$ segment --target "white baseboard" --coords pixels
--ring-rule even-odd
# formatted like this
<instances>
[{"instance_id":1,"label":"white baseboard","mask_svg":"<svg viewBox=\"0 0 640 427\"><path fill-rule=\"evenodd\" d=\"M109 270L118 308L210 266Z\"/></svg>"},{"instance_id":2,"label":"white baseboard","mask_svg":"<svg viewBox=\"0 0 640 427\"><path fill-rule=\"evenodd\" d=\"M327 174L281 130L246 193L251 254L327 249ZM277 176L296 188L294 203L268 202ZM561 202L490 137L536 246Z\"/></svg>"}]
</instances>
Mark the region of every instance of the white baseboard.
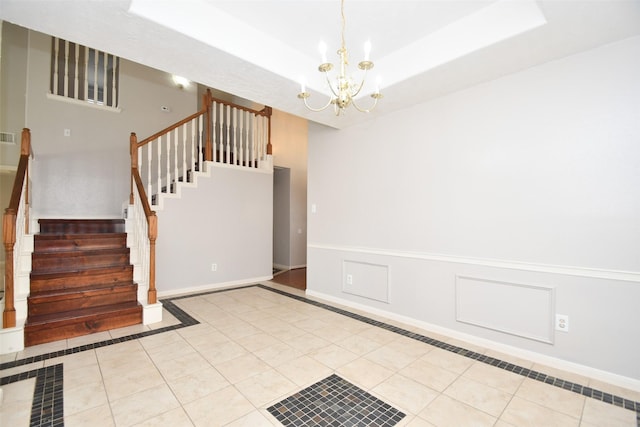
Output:
<instances>
[{"instance_id":1,"label":"white baseboard","mask_svg":"<svg viewBox=\"0 0 640 427\"><path fill-rule=\"evenodd\" d=\"M195 293L204 292L212 290L217 290L225 288L235 287L245 285L256 284L257 282L261 282L271 280L274 276L265 276L261 277L218 283L204 285L163 291L158 291L157 296L160 298L184 295Z\"/></svg>"},{"instance_id":2,"label":"white baseboard","mask_svg":"<svg viewBox=\"0 0 640 427\"><path fill-rule=\"evenodd\" d=\"M312 297L336 304L348 307L378 316L382 316L392 320L400 322L442 335L446 336L519 358L529 360L535 363L551 366L555 368L591 378L628 389L640 392L640 380L620 375L545 355L511 346L471 335L401 315L363 305L322 293L307 289L306 294Z\"/></svg>"}]
</instances>

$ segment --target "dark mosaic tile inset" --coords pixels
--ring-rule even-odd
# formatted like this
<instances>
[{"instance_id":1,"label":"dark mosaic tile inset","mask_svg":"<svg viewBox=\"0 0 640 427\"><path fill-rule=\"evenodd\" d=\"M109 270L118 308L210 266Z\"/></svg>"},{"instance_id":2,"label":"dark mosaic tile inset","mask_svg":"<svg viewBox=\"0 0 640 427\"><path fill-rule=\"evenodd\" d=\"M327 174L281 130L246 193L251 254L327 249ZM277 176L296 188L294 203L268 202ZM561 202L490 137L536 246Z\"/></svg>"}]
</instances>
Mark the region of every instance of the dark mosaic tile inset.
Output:
<instances>
[{"instance_id":1,"label":"dark mosaic tile inset","mask_svg":"<svg viewBox=\"0 0 640 427\"><path fill-rule=\"evenodd\" d=\"M63 382L63 364L58 364L9 376L0 378L0 386L5 385L32 378L36 378L33 397L30 421L29 422L30 427L39 427L43 426L60 427L64 426Z\"/></svg>"},{"instance_id":2,"label":"dark mosaic tile inset","mask_svg":"<svg viewBox=\"0 0 640 427\"><path fill-rule=\"evenodd\" d=\"M356 386L334 374L310 386L275 404L267 409L276 419L286 427L293 426L307 427L324 426L339 426L360 427L369 426L390 427L394 426L405 417L405 414Z\"/></svg>"}]
</instances>

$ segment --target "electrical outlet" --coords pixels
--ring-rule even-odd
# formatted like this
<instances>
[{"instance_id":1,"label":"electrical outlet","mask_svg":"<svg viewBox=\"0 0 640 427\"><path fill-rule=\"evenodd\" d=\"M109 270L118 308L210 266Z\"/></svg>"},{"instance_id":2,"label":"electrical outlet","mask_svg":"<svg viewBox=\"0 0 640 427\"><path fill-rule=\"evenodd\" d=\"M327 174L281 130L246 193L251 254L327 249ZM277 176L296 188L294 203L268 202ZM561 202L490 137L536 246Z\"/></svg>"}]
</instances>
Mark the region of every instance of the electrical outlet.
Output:
<instances>
[{"instance_id":1,"label":"electrical outlet","mask_svg":"<svg viewBox=\"0 0 640 427\"><path fill-rule=\"evenodd\" d=\"M217 271L217 263L212 263L211 266L211 271L213 272Z\"/></svg>"},{"instance_id":2,"label":"electrical outlet","mask_svg":"<svg viewBox=\"0 0 640 427\"><path fill-rule=\"evenodd\" d=\"M568 332L569 330L569 317L568 315L564 315L556 314L556 318L555 327L556 330L564 332Z\"/></svg>"},{"instance_id":3,"label":"electrical outlet","mask_svg":"<svg viewBox=\"0 0 640 427\"><path fill-rule=\"evenodd\" d=\"M353 284L353 276L351 274L347 274L346 277L346 283L350 285Z\"/></svg>"}]
</instances>

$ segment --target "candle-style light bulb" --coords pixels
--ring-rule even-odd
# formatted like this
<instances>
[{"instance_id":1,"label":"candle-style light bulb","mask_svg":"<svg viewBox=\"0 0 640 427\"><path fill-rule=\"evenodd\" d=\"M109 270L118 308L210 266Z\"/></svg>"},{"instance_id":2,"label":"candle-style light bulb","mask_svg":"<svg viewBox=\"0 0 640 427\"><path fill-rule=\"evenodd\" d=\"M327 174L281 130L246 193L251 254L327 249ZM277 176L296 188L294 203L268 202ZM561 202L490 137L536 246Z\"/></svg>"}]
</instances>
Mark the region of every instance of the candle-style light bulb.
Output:
<instances>
[{"instance_id":1,"label":"candle-style light bulb","mask_svg":"<svg viewBox=\"0 0 640 427\"><path fill-rule=\"evenodd\" d=\"M365 53L364 59L365 61L369 61L370 60L371 44L370 40L367 40L364 45L364 55Z\"/></svg>"},{"instance_id":2,"label":"candle-style light bulb","mask_svg":"<svg viewBox=\"0 0 640 427\"><path fill-rule=\"evenodd\" d=\"M305 81L302 77L300 80L301 89L300 92L302 93L306 92L306 88Z\"/></svg>"},{"instance_id":3,"label":"candle-style light bulb","mask_svg":"<svg viewBox=\"0 0 640 427\"><path fill-rule=\"evenodd\" d=\"M327 51L327 47L324 41L320 41L319 44L318 48L321 55L322 60L321 64L327 63L327 57L326 55Z\"/></svg>"}]
</instances>

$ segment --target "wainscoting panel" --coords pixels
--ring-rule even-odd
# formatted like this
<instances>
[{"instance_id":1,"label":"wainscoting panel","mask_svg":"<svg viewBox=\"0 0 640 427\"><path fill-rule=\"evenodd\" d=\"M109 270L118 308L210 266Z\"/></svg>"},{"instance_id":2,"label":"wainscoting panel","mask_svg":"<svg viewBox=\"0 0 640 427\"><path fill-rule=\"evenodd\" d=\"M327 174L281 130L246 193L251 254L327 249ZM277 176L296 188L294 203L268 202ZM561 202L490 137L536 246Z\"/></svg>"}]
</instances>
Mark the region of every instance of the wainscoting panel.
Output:
<instances>
[{"instance_id":1,"label":"wainscoting panel","mask_svg":"<svg viewBox=\"0 0 640 427\"><path fill-rule=\"evenodd\" d=\"M456 276L456 320L462 322L542 342L553 344L554 332L553 328L554 310L554 289L550 287L534 286L461 276Z\"/></svg>"},{"instance_id":2,"label":"wainscoting panel","mask_svg":"<svg viewBox=\"0 0 640 427\"><path fill-rule=\"evenodd\" d=\"M389 302L389 275L388 266L362 262L345 260L343 263L343 292L387 303Z\"/></svg>"}]
</instances>

